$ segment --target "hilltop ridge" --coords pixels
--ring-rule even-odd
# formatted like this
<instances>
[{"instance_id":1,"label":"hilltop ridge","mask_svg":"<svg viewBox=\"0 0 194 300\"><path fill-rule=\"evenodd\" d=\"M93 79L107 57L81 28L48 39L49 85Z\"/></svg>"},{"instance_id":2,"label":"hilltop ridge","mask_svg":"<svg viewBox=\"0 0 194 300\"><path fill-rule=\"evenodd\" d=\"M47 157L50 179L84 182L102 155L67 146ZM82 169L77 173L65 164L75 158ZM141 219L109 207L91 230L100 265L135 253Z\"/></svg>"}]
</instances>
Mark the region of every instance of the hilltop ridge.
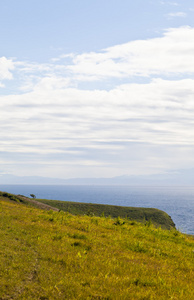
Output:
<instances>
[{"instance_id":1,"label":"hilltop ridge","mask_svg":"<svg viewBox=\"0 0 194 300\"><path fill-rule=\"evenodd\" d=\"M160 226L164 229L168 229L175 228L175 224L169 215L165 212L161 210L154 208L132 207L128 207L112 205L96 204L88 203L84 203L65 201L54 200L40 199L35 200L25 196L21 195L16 195L4 192L0 192L0 194L9 199L13 201L19 202L36 207L41 209L48 210L58 211L62 210L63 211L68 212L74 215L89 215L110 217L115 218L119 217L140 222L152 222L156 226Z\"/></svg>"}]
</instances>

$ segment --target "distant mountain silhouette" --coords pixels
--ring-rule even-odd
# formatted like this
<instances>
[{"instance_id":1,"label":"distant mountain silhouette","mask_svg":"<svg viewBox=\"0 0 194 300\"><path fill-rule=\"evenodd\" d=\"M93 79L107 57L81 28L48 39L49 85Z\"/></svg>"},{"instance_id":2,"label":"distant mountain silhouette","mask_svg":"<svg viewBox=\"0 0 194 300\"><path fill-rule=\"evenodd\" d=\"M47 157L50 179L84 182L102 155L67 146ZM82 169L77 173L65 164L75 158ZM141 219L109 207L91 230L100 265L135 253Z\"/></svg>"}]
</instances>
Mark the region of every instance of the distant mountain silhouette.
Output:
<instances>
[{"instance_id":1,"label":"distant mountain silhouette","mask_svg":"<svg viewBox=\"0 0 194 300\"><path fill-rule=\"evenodd\" d=\"M18 184L50 185L141 185L145 186L156 185L162 186L163 185L194 185L194 169L184 169L182 170L178 170L175 172L171 172L160 174L146 175L142 175L130 176L126 175L109 178L74 178L68 179L52 178L36 176L17 176L6 174L0 175L0 184Z\"/></svg>"}]
</instances>

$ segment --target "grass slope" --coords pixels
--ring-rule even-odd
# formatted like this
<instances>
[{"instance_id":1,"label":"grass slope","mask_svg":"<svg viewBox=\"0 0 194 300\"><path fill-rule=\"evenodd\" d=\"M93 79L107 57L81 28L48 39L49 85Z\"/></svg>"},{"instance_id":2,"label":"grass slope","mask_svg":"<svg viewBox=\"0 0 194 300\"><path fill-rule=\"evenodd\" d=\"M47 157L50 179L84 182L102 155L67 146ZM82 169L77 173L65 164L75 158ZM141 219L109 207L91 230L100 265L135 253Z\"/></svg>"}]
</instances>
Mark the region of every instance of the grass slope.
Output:
<instances>
[{"instance_id":1,"label":"grass slope","mask_svg":"<svg viewBox=\"0 0 194 300\"><path fill-rule=\"evenodd\" d=\"M164 229L169 229L176 226L169 215L163 211L153 208L129 207L110 205L95 204L87 203L72 202L64 201L52 200L38 199L38 203L39 202L52 206L75 215L89 215L102 216L102 215L106 217L110 216L114 218L118 217L125 218L138 221L139 222L143 222L150 221L157 226L161 226Z\"/></svg>"},{"instance_id":2,"label":"grass slope","mask_svg":"<svg viewBox=\"0 0 194 300\"><path fill-rule=\"evenodd\" d=\"M0 299L38 299L42 300L51 299L105 299L128 299L132 300L147 299L171 299L184 300L194 299L194 267L193 263L194 253L194 242L193 238L180 233L174 229L166 230L152 226L149 222L145 225L134 221L92 216L76 216L64 211L59 212L42 210L19 203L15 200L0 195Z\"/></svg>"}]
</instances>

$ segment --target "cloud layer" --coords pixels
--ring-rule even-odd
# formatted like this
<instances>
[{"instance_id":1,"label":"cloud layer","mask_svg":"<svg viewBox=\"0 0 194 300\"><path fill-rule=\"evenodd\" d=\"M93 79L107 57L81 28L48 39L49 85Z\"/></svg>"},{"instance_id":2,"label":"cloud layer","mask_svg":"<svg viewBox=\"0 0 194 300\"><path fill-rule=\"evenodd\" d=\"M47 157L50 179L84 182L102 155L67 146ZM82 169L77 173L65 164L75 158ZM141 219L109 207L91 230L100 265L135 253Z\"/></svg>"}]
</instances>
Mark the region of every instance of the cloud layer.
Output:
<instances>
[{"instance_id":1,"label":"cloud layer","mask_svg":"<svg viewBox=\"0 0 194 300\"><path fill-rule=\"evenodd\" d=\"M145 173L149 166L151 171L164 170L174 167L180 168L184 165L194 164L192 153L194 146L194 61L193 57L194 49L194 28L188 27L167 29L163 36L147 40L135 41L105 49L101 52L63 55L45 64L41 64L13 61L4 57L0 59L0 80L12 79L13 84L16 88L14 94L1 96L0 101L0 129L1 156L7 165L13 164L16 156L15 164L22 161L26 163L45 164L44 172L54 165L59 165L55 175L68 176L76 170L81 170L85 176L83 168L100 169L92 175L117 175L125 173ZM100 81L103 88L97 88ZM95 87L90 89L92 81ZM86 86L82 87L84 81Z\"/></svg>"}]
</instances>

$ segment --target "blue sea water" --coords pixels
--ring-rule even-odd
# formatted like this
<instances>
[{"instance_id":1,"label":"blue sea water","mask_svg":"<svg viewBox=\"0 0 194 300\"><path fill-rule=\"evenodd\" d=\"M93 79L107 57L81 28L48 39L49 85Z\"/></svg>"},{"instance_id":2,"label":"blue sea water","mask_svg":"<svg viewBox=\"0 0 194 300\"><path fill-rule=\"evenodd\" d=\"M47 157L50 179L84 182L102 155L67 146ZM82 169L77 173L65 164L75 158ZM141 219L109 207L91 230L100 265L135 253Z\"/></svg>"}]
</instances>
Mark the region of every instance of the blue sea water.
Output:
<instances>
[{"instance_id":1,"label":"blue sea water","mask_svg":"<svg viewBox=\"0 0 194 300\"><path fill-rule=\"evenodd\" d=\"M0 190L16 194L21 194L29 197L31 194L35 194L37 198L44 199L93 203L125 206L144 207L151 207L160 209L168 213L172 218L176 226L176 228L185 233L194 235L194 186L184 187L152 187L112 186L95 186L51 185L0 185Z\"/></svg>"}]
</instances>

